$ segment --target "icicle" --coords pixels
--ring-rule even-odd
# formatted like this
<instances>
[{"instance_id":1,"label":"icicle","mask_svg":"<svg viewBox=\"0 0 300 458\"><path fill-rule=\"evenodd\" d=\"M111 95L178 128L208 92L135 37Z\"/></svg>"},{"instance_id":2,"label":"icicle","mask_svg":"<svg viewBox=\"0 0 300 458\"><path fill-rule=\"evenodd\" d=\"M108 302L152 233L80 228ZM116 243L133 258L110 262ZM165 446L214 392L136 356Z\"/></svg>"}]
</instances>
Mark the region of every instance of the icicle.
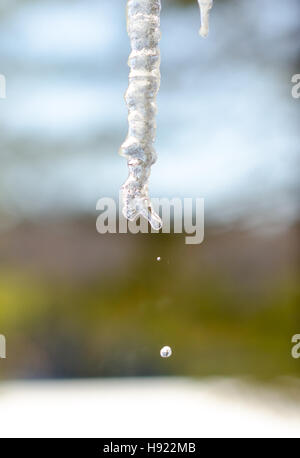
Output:
<instances>
[{"instance_id":1,"label":"icicle","mask_svg":"<svg viewBox=\"0 0 300 458\"><path fill-rule=\"evenodd\" d=\"M155 140L156 132L156 124L155 117L157 109L156 98L160 85L160 60L159 41L161 36L160 29L160 22L161 0L127 0L127 29L132 49L128 62L130 68L129 79L129 85L125 95L125 99L128 109L128 120L129 128L127 138L121 146L119 154L127 158L129 171L129 175L121 190L123 205L123 215L132 222L138 216L144 216L149 222L156 231L162 227L162 222L158 215L154 212L149 195L148 184L152 164L156 163L156 153L153 145ZM213 4L213 0L198 0L200 8L201 22L200 35L204 37L208 36L209 22L209 12Z\"/></svg>"},{"instance_id":2,"label":"icicle","mask_svg":"<svg viewBox=\"0 0 300 458\"><path fill-rule=\"evenodd\" d=\"M199 34L203 37L206 38L209 32L209 17L210 11L213 5L213 0L198 0L199 6L200 8L201 26L199 30Z\"/></svg>"},{"instance_id":3,"label":"icicle","mask_svg":"<svg viewBox=\"0 0 300 458\"><path fill-rule=\"evenodd\" d=\"M129 79L129 86L125 95L125 99L128 109L128 116L129 130L126 140L121 146L119 153L128 159L129 176L121 189L123 204L123 215L131 221L140 215L148 219L152 227L157 230L162 227L161 219L154 211L150 199L148 189L148 181L152 165L156 160L156 153L153 146L156 134L156 125L155 116L157 109L156 98L160 85L160 53L158 45L161 36L160 29L160 22L161 0L127 0L127 29L132 49L128 62L130 68Z\"/></svg>"}]
</instances>

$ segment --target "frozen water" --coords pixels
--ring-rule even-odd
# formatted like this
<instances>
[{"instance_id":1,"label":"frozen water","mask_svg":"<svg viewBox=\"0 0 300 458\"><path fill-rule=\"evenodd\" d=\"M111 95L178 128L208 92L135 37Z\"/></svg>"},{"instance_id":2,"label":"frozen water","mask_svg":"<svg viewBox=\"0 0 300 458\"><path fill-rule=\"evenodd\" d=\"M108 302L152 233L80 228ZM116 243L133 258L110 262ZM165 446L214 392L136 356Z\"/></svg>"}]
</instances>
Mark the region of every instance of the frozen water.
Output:
<instances>
[{"instance_id":1,"label":"frozen water","mask_svg":"<svg viewBox=\"0 0 300 458\"><path fill-rule=\"evenodd\" d=\"M200 35L205 38L208 35L209 31L209 14L211 9L213 5L213 0L198 0L199 5L200 9L201 25L199 32Z\"/></svg>"},{"instance_id":2,"label":"frozen water","mask_svg":"<svg viewBox=\"0 0 300 458\"><path fill-rule=\"evenodd\" d=\"M154 212L149 195L148 182L152 166L156 161L157 156L153 145L156 137L156 122L155 117L157 110L156 98L160 85L160 58L159 41L161 37L160 22L161 0L127 0L127 30L131 44L131 52L128 62L130 68L129 79L129 85L125 95L125 99L128 109L128 118L129 130L125 141L121 146L119 154L127 158L129 171L129 175L121 190L123 205L123 215L132 222L138 216L144 216L155 230L159 230L162 226L162 222L159 216ZM205 38L208 33L208 20L209 12L212 7L213 0L198 0L201 14L201 23L200 34Z\"/></svg>"},{"instance_id":3,"label":"frozen water","mask_svg":"<svg viewBox=\"0 0 300 458\"><path fill-rule=\"evenodd\" d=\"M154 211L149 197L148 184L152 164L156 162L156 152L153 146L156 134L156 125L155 116L157 111L156 98L160 85L160 53L158 44L161 36L160 25L161 0L127 0L127 30L130 38L132 50L128 62L130 68L129 79L129 85L125 95L125 99L128 109L128 120L129 128L127 137L120 149L120 154L128 159L129 176L121 189L123 204L123 213L126 218L132 221L138 216L146 217L154 229L159 230L162 225L161 219Z\"/></svg>"}]
</instances>

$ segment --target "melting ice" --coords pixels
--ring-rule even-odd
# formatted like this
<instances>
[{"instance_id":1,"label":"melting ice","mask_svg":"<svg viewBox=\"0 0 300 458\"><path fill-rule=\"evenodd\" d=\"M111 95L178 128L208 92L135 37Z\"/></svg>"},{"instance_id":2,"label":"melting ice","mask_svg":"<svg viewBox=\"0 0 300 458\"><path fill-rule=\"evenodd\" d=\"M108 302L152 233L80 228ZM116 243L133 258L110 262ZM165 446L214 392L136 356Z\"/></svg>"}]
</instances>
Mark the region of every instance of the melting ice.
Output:
<instances>
[{"instance_id":1,"label":"melting ice","mask_svg":"<svg viewBox=\"0 0 300 458\"><path fill-rule=\"evenodd\" d=\"M199 5L200 9L200 14L201 26L199 30L199 34L203 37L207 37L207 36L209 32L209 14L211 9L213 5L213 0L198 0Z\"/></svg>"},{"instance_id":2,"label":"melting ice","mask_svg":"<svg viewBox=\"0 0 300 458\"><path fill-rule=\"evenodd\" d=\"M160 85L160 57L159 42L161 37L160 24L161 0L127 0L127 30L131 44L131 52L128 62L130 68L128 89L125 94L125 99L128 109L128 118L129 130L125 141L121 146L119 153L127 158L129 175L121 190L123 205L123 215L132 222L138 216L144 216L157 231L163 226L160 218L155 212L152 206L148 189L148 182L152 166L156 161L157 156L154 146L156 134L156 122L155 117L157 110L156 98ZM214 0L198 0L201 14L201 23L200 34L205 37L208 33L208 16Z\"/></svg>"}]
</instances>

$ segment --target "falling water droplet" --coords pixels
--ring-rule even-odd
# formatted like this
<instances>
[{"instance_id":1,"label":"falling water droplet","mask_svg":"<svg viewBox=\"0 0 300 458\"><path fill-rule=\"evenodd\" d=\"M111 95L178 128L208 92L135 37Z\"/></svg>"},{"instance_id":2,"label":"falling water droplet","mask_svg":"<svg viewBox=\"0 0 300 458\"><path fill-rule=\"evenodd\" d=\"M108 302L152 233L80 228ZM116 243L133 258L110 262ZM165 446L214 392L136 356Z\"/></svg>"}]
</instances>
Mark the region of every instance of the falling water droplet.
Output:
<instances>
[{"instance_id":1,"label":"falling water droplet","mask_svg":"<svg viewBox=\"0 0 300 458\"><path fill-rule=\"evenodd\" d=\"M160 352L160 356L163 358L168 358L172 355L172 351L171 347L167 346L163 346L165 347L161 348Z\"/></svg>"},{"instance_id":2,"label":"falling water droplet","mask_svg":"<svg viewBox=\"0 0 300 458\"><path fill-rule=\"evenodd\" d=\"M157 261L161 261L161 257L157 257L157 259L156 257Z\"/></svg>"},{"instance_id":3,"label":"falling water droplet","mask_svg":"<svg viewBox=\"0 0 300 458\"><path fill-rule=\"evenodd\" d=\"M201 25L199 32L200 35L204 38L208 36L209 30L209 14L211 9L213 5L213 0L198 0L199 5L200 9Z\"/></svg>"}]
</instances>

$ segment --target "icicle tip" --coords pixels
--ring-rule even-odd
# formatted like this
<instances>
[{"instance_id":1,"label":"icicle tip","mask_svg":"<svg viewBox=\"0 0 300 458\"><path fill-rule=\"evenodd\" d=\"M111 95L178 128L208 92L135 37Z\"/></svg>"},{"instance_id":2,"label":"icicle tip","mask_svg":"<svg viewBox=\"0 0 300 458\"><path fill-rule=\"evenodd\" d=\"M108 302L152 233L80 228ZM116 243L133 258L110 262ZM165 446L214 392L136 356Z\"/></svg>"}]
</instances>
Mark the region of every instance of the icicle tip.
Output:
<instances>
[{"instance_id":1,"label":"icicle tip","mask_svg":"<svg viewBox=\"0 0 300 458\"><path fill-rule=\"evenodd\" d=\"M200 9L201 26L199 30L199 35L204 38L208 37L209 29L209 17L210 11L213 5L213 0L198 0L199 5Z\"/></svg>"},{"instance_id":2,"label":"icicle tip","mask_svg":"<svg viewBox=\"0 0 300 458\"><path fill-rule=\"evenodd\" d=\"M208 30L203 29L205 28L200 27L199 31L199 35L203 38L207 38L208 34L209 34Z\"/></svg>"}]
</instances>

